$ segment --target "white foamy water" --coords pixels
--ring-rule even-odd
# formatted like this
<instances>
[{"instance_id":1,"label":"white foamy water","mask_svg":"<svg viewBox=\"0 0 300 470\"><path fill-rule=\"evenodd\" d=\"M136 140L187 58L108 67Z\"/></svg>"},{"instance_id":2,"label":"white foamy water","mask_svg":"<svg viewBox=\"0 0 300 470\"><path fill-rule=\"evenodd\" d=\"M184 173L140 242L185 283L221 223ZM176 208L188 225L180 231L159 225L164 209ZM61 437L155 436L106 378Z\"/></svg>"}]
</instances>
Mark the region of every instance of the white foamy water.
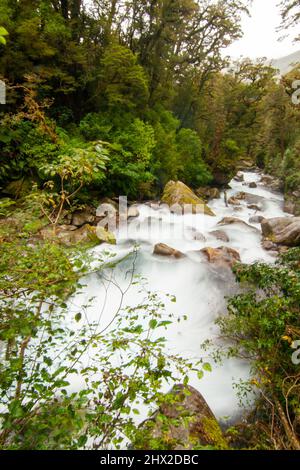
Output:
<instances>
[{"instance_id":1,"label":"white foamy water","mask_svg":"<svg viewBox=\"0 0 300 470\"><path fill-rule=\"evenodd\" d=\"M178 215L172 214L165 208L152 208L145 204L137 206L141 215L131 221L127 233L122 228L117 234L117 246L101 245L92 250L96 265L98 255L107 250L116 254L116 259L130 252L135 243L140 244L134 271L147 279L150 290L165 294L176 295L177 302L166 302L166 312L178 315L187 315L187 321L172 324L166 333L168 351L189 358L199 358L206 355L200 347L203 341L209 339L216 343L218 339L218 328L213 324L219 315L226 313L226 301L224 297L233 294L238 289L230 272L221 271L212 266L198 251L205 247L229 246L239 251L243 263L252 263L256 261L274 262L275 258L261 247L260 224L254 224L250 227L243 225L217 225L223 217L236 217L247 223L252 215L262 215L267 218L286 215L283 211L283 196L269 191L266 187L259 184L260 177L258 173L244 172L245 184L231 181L231 189L227 191L228 198L238 192L243 191L260 197L261 213L249 208L244 200L238 208L232 206L226 207L223 193L220 199L215 199L208 204L215 213L216 217L199 214ZM222 366L213 365L213 371L200 380L192 374L190 383L202 393L212 410L218 418L226 416L233 417L239 410L238 401L232 384L248 377L250 365L240 360L226 360ZM87 286L83 292L72 300L73 304L79 305L87 302L90 297L94 298L87 314L90 320L98 321L100 316L101 329L110 323L118 307L121 296L119 288L113 284L109 285L104 306L105 290L100 274L89 275L85 280ZM183 252L187 257L178 260L153 255L153 246L161 241ZM133 259L129 257L114 269L114 278L119 287L124 289L127 283ZM123 306L135 306L141 298L137 286L131 286L123 300ZM213 230L224 230L229 237L229 242L225 243L216 239L209 233ZM258 188L250 189L246 184L253 181L258 183ZM198 238L200 233L205 237L205 241ZM74 378L73 387L79 387ZM208 352L205 360L210 361Z\"/></svg>"}]
</instances>

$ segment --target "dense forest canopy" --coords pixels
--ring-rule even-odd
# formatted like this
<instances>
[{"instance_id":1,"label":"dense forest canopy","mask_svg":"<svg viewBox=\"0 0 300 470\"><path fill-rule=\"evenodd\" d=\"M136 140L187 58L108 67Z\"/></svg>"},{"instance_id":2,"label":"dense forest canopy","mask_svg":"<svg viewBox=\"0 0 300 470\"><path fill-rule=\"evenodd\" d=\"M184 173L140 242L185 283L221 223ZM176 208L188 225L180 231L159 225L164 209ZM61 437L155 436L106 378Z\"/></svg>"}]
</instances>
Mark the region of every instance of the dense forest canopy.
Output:
<instances>
[{"instance_id":1,"label":"dense forest canopy","mask_svg":"<svg viewBox=\"0 0 300 470\"><path fill-rule=\"evenodd\" d=\"M149 196L157 191L170 179L180 179L195 187L211 182L226 183L234 173L238 158L267 159L270 145L275 145L271 157L280 155L281 161L289 145L296 141L293 132L282 139L275 123L271 130L266 121L272 121L272 100L276 95L287 103L273 103L283 114L283 123L287 121L290 128L294 127L288 114L296 115L284 91L286 85L274 80L275 72L263 61L253 63L245 59L230 70L224 51L230 43L241 36L240 18L247 10L248 2L238 0L197 2L189 0L128 2L116 1L1 1L0 7L1 24L10 33L6 38L7 45L1 45L0 71L8 86L8 96L2 120L1 158L3 163L1 172L2 184L12 178L16 179L31 174L43 179L39 161L41 156L38 133L43 132L40 113L44 113L48 124L44 129L49 139L46 158L42 157L43 165L56 159L58 153L65 152L70 139L76 139L76 145L83 146L88 142L97 139L104 141L109 148L110 157L104 182L101 186L106 194L124 193L133 198ZM286 4L283 19L295 10ZM277 134L270 144L267 137L271 131ZM19 112L26 114L25 122L17 119ZM9 178L5 172L5 165L9 159ZM53 133L60 134L60 139L55 139Z\"/></svg>"}]
</instances>

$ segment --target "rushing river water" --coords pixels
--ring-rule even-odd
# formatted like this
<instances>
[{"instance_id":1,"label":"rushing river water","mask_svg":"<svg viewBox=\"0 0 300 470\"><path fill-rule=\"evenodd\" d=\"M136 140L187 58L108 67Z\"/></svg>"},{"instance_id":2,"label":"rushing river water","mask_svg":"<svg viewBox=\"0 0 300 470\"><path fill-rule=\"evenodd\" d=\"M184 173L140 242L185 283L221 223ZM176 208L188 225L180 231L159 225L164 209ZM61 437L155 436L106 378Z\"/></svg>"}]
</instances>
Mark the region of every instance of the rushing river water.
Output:
<instances>
[{"instance_id":1,"label":"rushing river water","mask_svg":"<svg viewBox=\"0 0 300 470\"><path fill-rule=\"evenodd\" d=\"M172 324L166 333L168 351L189 358L199 358L206 354L200 348L201 343L208 339L218 342L218 329L214 322L217 317L226 312L226 301L223 297L234 293L238 289L230 272L220 270L209 264L205 258L198 253L201 248L207 247L230 246L240 253L242 263L252 263L256 261L274 262L275 258L261 247L260 224L252 224L252 228L240 224L221 226L217 224L223 217L234 216L248 223L250 217L254 215L262 215L267 218L286 215L283 211L283 197L259 183L261 174L253 172L244 172L244 182L240 183L233 180L227 193L228 198L241 191L258 196L262 211L258 212L247 207L247 202L242 201L240 206L226 206L223 193L220 199L214 199L209 204L216 217L199 214L176 215L169 212L166 208L154 207L144 204L138 206L140 215L131 221L125 234L124 229L117 231L117 246L101 245L92 251L95 258L105 250L110 250L120 258L129 253L135 243L140 244L134 270L148 280L150 290L165 294L175 294L177 302L166 303L167 312L177 315L187 315L187 321ZM238 401L233 384L241 379L246 379L249 373L249 364L239 360L227 360L221 365L213 365L213 371L200 380L192 374L190 383L201 392L218 419L227 416L233 417L239 410ZM87 312L91 319L97 320L99 313L99 305L101 305L101 327L109 324L119 304L121 295L118 285L123 288L128 281L128 271L132 262L130 258L115 267L114 278L118 286L112 284L108 286L100 282L96 273L84 279L87 286L83 292L72 301L78 305L84 303L93 296L92 305ZM182 259L177 259L152 255L155 243L165 243L187 255ZM136 306L140 295L136 286L132 286L127 292L123 300L123 305ZM225 230L230 242L225 243L213 237L210 232L219 229ZM257 188L249 188L248 182L257 182ZM106 288L108 288L105 305L102 306ZM205 241L200 239L199 233L205 236ZM205 359L210 360L208 355Z\"/></svg>"}]
</instances>

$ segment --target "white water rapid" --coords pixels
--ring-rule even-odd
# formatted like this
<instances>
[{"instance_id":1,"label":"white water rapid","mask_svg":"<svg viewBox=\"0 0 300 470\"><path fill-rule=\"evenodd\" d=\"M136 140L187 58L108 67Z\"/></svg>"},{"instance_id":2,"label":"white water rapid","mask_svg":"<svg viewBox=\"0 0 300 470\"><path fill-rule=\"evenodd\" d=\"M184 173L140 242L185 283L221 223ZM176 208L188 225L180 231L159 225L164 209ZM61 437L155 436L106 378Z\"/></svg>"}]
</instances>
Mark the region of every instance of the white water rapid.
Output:
<instances>
[{"instance_id":1,"label":"white water rapid","mask_svg":"<svg viewBox=\"0 0 300 470\"><path fill-rule=\"evenodd\" d=\"M146 204L138 205L139 217L132 220L129 225L129 233L124 233L121 228L117 233L117 246L101 245L91 251L95 258L105 250L114 253L121 258L130 251L135 243L140 244L134 270L148 280L149 290L165 294L176 295L177 303L170 302L166 304L167 311L179 315L187 314L187 321L170 325L166 333L168 350L186 357L203 357L206 353L200 349L200 344L207 339L217 341L218 329L214 323L217 317L226 312L226 301L223 297L234 293L236 286L229 272L220 271L209 264L203 256L196 252L205 247L229 246L239 251L243 263L252 263L256 261L274 262L275 258L261 247L260 224L251 224L253 228L238 224L221 226L217 223L224 217L231 216L236 217L248 223L251 216L260 215L269 218L283 215L283 196L273 192L259 183L261 174L253 172L244 172L244 183L239 183L233 180L227 193L228 198L241 191L258 196L262 211L247 208L247 202L242 200L240 206L226 206L223 193L220 199L214 199L208 204L217 216L195 215L173 215L165 208L152 208ZM233 383L247 378L249 371L249 364L238 360L226 360L222 366L213 364L207 355L206 360L212 363L213 372L207 373L200 381L195 375L191 376L190 384L201 392L217 418L234 417L239 411L238 401ZM96 274L92 274L84 280L88 287L72 301L83 305L90 297L95 298L87 314L95 321L99 315L99 305L103 304L104 288ZM120 291L113 284L109 286L106 304L101 314L101 327L109 324L120 301ZM186 254L185 258L177 259L153 255L153 246L160 241ZM125 286L128 281L128 271L132 262L130 258L118 265L115 269L114 277L120 286ZM122 305L136 306L139 296L138 287L133 285L127 292ZM216 239L209 232L220 229L225 231L229 238L227 243ZM249 189L248 182L257 182L257 188ZM204 234L205 241L199 239L198 233ZM184 221L184 233L182 227Z\"/></svg>"}]
</instances>

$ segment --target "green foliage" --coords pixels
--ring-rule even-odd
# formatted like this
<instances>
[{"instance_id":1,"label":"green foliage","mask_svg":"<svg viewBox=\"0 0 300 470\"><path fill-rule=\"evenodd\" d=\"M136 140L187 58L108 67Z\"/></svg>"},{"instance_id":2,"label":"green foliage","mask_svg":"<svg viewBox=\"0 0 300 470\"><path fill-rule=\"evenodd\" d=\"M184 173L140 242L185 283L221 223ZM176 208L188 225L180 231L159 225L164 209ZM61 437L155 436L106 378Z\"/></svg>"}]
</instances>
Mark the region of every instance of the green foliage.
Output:
<instances>
[{"instance_id":1,"label":"green foliage","mask_svg":"<svg viewBox=\"0 0 300 470\"><path fill-rule=\"evenodd\" d=\"M104 96L107 102L107 106L112 109L119 110L131 110L137 107L141 108L147 104L148 94L148 84L145 72L142 67L138 64L136 55L129 49L118 44L112 44L104 52L101 62L101 71L100 78Z\"/></svg>"},{"instance_id":2,"label":"green foliage","mask_svg":"<svg viewBox=\"0 0 300 470\"><path fill-rule=\"evenodd\" d=\"M178 179L191 186L195 187L207 184L212 180L212 176L207 166L202 158L202 144L196 132L190 129L186 129L182 128L177 134L176 138L178 157L180 159L181 167L178 173Z\"/></svg>"},{"instance_id":3,"label":"green foliage","mask_svg":"<svg viewBox=\"0 0 300 470\"><path fill-rule=\"evenodd\" d=\"M298 382L299 372L299 366L291 359L294 352L293 342L299 340L300 330L299 311L300 301L300 252L299 247L291 250L278 261L276 266L261 264L255 264L251 266L240 266L236 268L236 276L244 290L240 294L228 300L228 316L221 317L217 322L220 327L222 336L230 340L231 345L227 349L227 354L231 357L242 357L252 361L251 377L248 383L240 387L241 397L245 403L244 393L251 392L254 388L258 395L257 404L258 412L266 427L263 434L270 448L277 445L281 448L281 438L289 449L293 449L297 440L297 429L285 424L298 421L300 407ZM271 416L272 409L279 413L275 424ZM273 440L270 436L275 425L276 433Z\"/></svg>"},{"instance_id":4,"label":"green foliage","mask_svg":"<svg viewBox=\"0 0 300 470\"><path fill-rule=\"evenodd\" d=\"M112 325L109 329L101 320L101 308L97 309L100 317L93 320L85 315L90 302L72 311L67 299L70 294L80 290L79 279L90 269L88 257L76 252L66 250L54 244L38 244L33 247L20 243L1 243L0 282L0 294L2 309L0 328L0 338L6 348L5 357L1 362L0 387L1 413L0 412L0 449L76 449L85 447L103 449L112 447L118 449L128 441L133 442L139 430L133 415L139 414L140 406L150 406L149 412L163 400L162 386L184 377L194 365L178 357L167 355L164 348L165 340L163 332L170 323L170 316L166 321L163 302L156 293L148 292L145 284L140 285L144 295L140 303L130 309L122 306L115 312ZM113 257L104 254L98 261L103 277L99 282L105 282L104 266L109 262L114 266ZM82 385L77 391L69 390L70 379L75 376L80 379ZM129 284L138 282L132 267Z\"/></svg>"},{"instance_id":5,"label":"green foliage","mask_svg":"<svg viewBox=\"0 0 300 470\"><path fill-rule=\"evenodd\" d=\"M8 34L8 32L4 27L0 26L0 44L5 45L6 43L6 37Z\"/></svg>"}]
</instances>

